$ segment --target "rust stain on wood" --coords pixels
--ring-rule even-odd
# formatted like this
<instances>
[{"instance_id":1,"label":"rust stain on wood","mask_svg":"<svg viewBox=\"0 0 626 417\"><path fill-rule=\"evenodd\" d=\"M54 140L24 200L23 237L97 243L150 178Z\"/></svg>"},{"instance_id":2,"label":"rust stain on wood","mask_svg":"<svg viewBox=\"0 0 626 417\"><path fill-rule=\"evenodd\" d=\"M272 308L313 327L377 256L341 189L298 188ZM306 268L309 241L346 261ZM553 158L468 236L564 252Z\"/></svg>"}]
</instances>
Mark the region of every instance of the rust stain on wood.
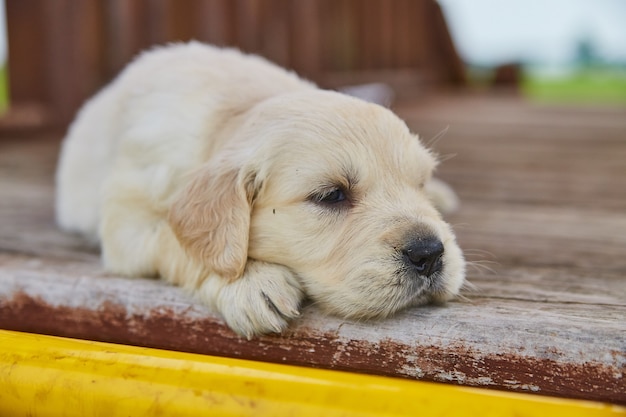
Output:
<instances>
[{"instance_id":1,"label":"rust stain on wood","mask_svg":"<svg viewBox=\"0 0 626 417\"><path fill-rule=\"evenodd\" d=\"M11 299L4 299L0 305L0 328L142 346L323 368L401 377L469 386L485 387L626 404L625 369L612 367L599 363L565 363L554 360L525 356L523 350L518 354L486 354L466 347L461 340L446 346L410 345L387 339L375 343L365 340L353 340L342 337L335 332L320 332L315 329L297 326L285 334L264 336L250 341L238 337L217 317L205 317L194 319L185 317L169 308L157 308L137 314L128 312L123 305L107 301L95 308L54 306L41 299L22 292L16 292ZM615 363L625 363L625 352L613 351Z\"/></svg>"}]
</instances>

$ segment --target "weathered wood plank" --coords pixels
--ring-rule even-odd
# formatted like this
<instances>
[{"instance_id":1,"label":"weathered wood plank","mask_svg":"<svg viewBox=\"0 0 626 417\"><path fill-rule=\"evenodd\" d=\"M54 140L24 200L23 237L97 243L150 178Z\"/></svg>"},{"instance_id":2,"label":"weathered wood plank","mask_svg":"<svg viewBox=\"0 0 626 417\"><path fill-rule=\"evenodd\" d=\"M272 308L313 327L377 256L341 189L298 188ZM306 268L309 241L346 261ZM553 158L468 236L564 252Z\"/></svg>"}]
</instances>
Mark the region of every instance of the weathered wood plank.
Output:
<instances>
[{"instance_id":1,"label":"weathered wood plank","mask_svg":"<svg viewBox=\"0 0 626 417\"><path fill-rule=\"evenodd\" d=\"M92 262L60 262L38 258L3 256L0 260L0 324L2 328L218 355L348 370L478 386L493 387L618 402L626 402L626 389L621 376L626 365L626 340L622 337L606 338L623 331L622 319L626 313L626 305L589 305L582 309L575 303L552 300L526 300L522 291L514 298L485 296L464 302L454 302L446 307L429 307L410 310L392 319L371 323L357 323L324 316L312 306L308 306L303 317L282 336L269 335L248 341L233 334L215 314L196 303L181 290L158 280L121 278L107 275Z\"/></svg>"},{"instance_id":2,"label":"weathered wood plank","mask_svg":"<svg viewBox=\"0 0 626 417\"><path fill-rule=\"evenodd\" d=\"M475 288L464 291L464 298L445 307L414 308L384 322L358 323L324 316L311 305L283 336L270 335L249 341L237 337L222 322L218 315L195 303L189 295L158 280L121 278L102 271L97 251L80 238L57 231L53 218L53 175L59 138L0 140L0 328L20 330L187 351L478 386L598 400L626 404L626 194L626 121L613 109L591 111L532 108L506 100L437 98L397 108L415 131L432 138L449 123L449 132L435 146L442 153L458 153L457 157L441 166L440 175L456 187L462 198L462 209L451 218L466 256L477 264L469 269L469 278Z\"/></svg>"},{"instance_id":3,"label":"weathered wood plank","mask_svg":"<svg viewBox=\"0 0 626 417\"><path fill-rule=\"evenodd\" d=\"M445 131L434 147L444 158L450 155L455 156L441 167L441 174L457 188L463 201L478 201L491 204L512 203L541 206L571 206L624 212L626 208L626 194L623 189L626 182L626 109L568 109L534 107L506 99L493 101L441 98L422 103L399 107L398 111L426 141Z\"/></svg>"}]
</instances>

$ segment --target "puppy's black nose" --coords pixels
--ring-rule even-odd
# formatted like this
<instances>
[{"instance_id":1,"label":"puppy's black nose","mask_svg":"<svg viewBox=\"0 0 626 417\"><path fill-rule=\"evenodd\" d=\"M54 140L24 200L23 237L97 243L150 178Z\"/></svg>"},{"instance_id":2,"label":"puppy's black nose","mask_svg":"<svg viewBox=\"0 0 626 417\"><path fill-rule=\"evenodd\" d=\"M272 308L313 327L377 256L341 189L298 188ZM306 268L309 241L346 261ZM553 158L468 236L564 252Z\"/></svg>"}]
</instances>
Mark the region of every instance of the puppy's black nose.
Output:
<instances>
[{"instance_id":1,"label":"puppy's black nose","mask_svg":"<svg viewBox=\"0 0 626 417\"><path fill-rule=\"evenodd\" d=\"M444 247L442 243L439 239L432 237L426 237L421 239L412 241L403 251L403 253L420 275L426 276L430 276L442 269L442 256L444 252Z\"/></svg>"}]
</instances>

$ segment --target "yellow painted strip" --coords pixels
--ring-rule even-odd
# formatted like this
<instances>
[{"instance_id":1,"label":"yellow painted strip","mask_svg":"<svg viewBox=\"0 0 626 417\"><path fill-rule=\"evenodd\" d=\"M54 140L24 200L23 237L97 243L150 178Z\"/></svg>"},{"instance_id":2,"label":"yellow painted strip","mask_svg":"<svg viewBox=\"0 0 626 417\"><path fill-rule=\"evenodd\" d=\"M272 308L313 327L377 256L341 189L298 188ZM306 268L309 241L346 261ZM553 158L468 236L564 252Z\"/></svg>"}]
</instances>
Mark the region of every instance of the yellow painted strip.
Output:
<instances>
[{"instance_id":1,"label":"yellow painted strip","mask_svg":"<svg viewBox=\"0 0 626 417\"><path fill-rule=\"evenodd\" d=\"M258 362L70 339L0 330L0 416L104 416L191 416L195 415L232 416L248 415L255 416L481 416L626 416L626 408L599 403L577 401L454 386Z\"/></svg>"}]
</instances>

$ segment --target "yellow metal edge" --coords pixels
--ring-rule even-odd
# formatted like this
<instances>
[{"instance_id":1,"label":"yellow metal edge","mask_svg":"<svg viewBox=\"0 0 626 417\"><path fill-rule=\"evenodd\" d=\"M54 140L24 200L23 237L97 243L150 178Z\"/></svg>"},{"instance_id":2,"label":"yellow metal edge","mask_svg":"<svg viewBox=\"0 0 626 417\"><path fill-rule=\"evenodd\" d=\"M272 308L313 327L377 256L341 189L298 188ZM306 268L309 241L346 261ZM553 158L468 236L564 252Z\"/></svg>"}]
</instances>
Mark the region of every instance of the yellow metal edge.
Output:
<instances>
[{"instance_id":1,"label":"yellow metal edge","mask_svg":"<svg viewBox=\"0 0 626 417\"><path fill-rule=\"evenodd\" d=\"M412 416L418 415L457 416L626 416L626 408L602 403L546 397L391 378L185 353L0 330L0 416L23 416L188 416L208 414L219 416L277 416L286 415L309 416Z\"/></svg>"}]
</instances>

